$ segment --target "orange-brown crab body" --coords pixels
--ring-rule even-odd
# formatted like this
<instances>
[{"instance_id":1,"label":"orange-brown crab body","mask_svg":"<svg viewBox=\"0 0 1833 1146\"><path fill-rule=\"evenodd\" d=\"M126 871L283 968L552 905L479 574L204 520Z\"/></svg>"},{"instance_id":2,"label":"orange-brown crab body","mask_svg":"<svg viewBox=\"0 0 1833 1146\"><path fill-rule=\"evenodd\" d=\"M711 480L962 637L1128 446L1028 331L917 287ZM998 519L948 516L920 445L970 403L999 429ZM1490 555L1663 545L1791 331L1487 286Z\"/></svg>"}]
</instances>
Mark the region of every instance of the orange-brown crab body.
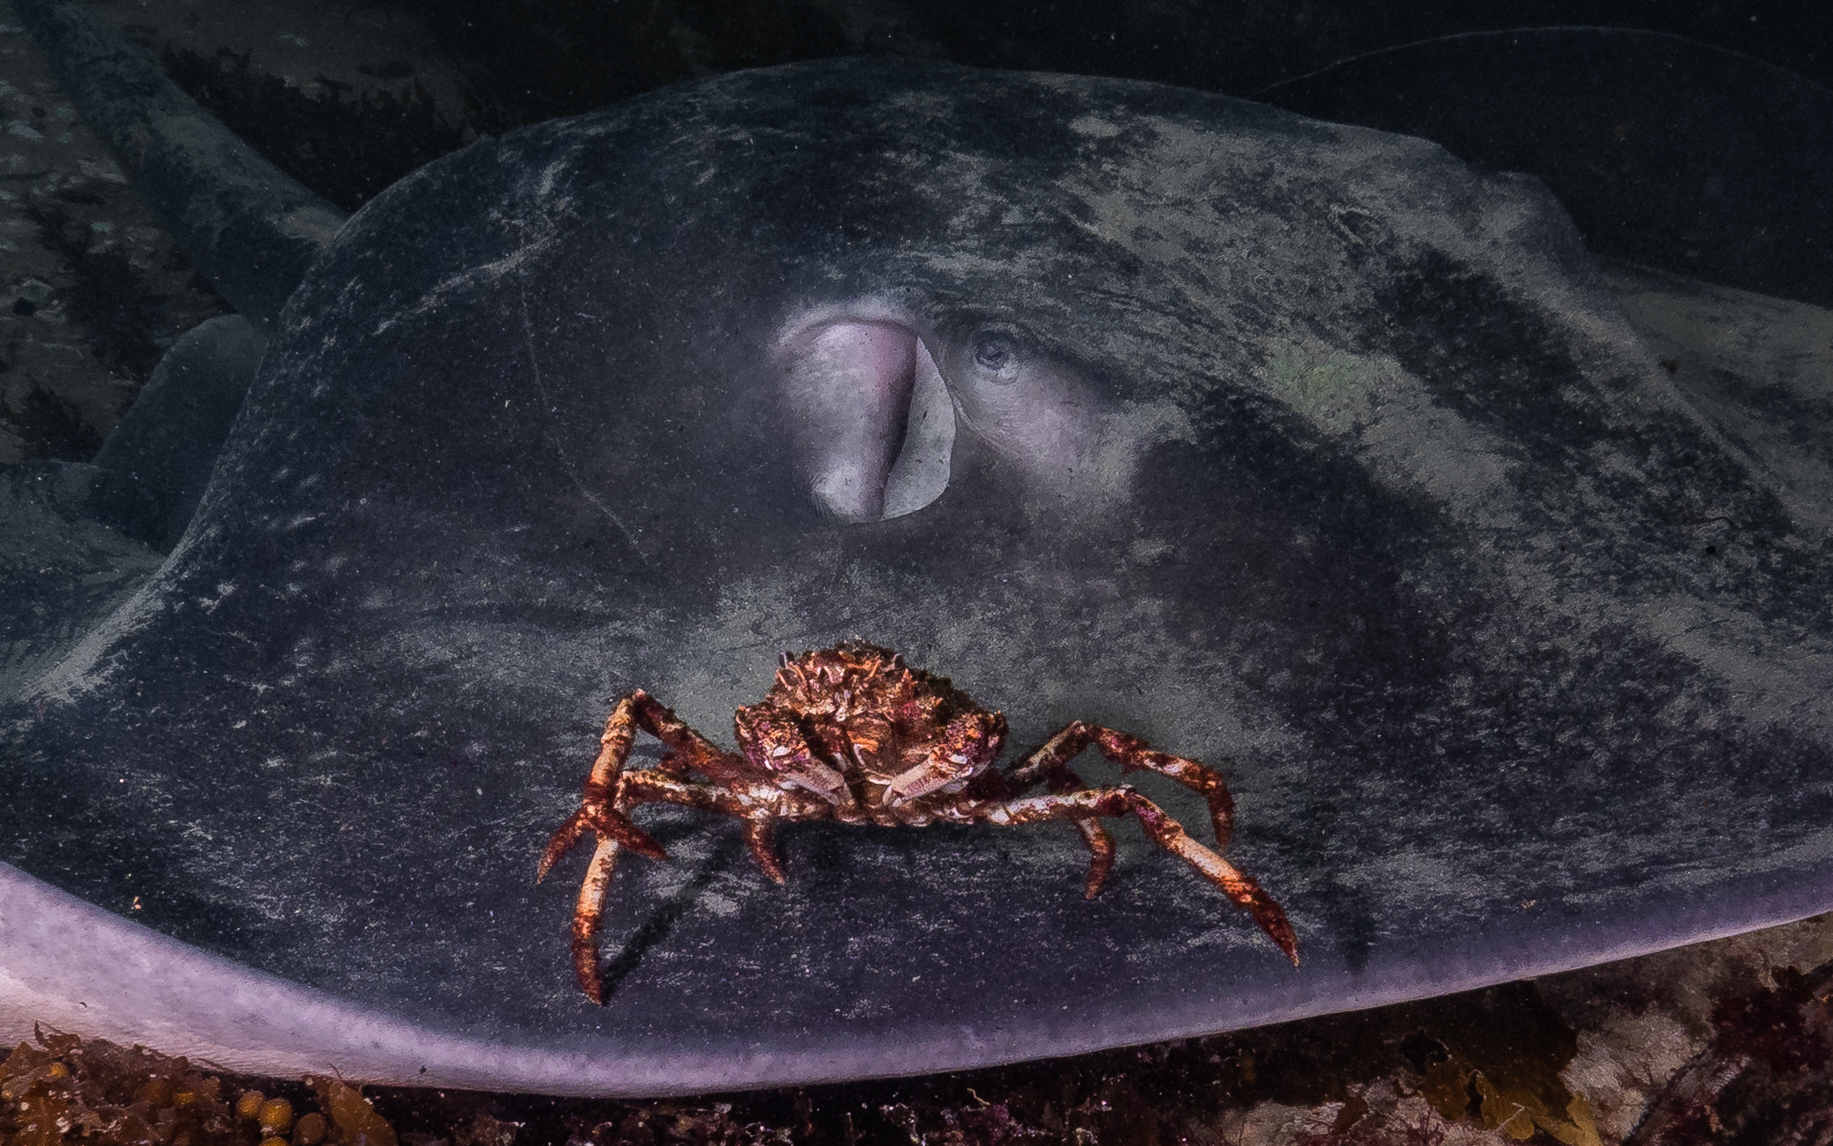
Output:
<instances>
[{"instance_id":1,"label":"orange-brown crab body","mask_svg":"<svg viewBox=\"0 0 1833 1146\"><path fill-rule=\"evenodd\" d=\"M883 826L927 824L958 806L951 798L998 756L1007 731L1003 714L981 710L947 680L909 669L898 655L860 643L784 658L774 686L761 703L737 709L735 725L741 752L749 759L767 761L779 785L809 791L833 806L833 818L848 823L869 822Z\"/></svg>"},{"instance_id":2,"label":"orange-brown crab body","mask_svg":"<svg viewBox=\"0 0 1833 1146\"><path fill-rule=\"evenodd\" d=\"M1153 841L1186 861L1246 910L1296 965L1296 940L1279 904L1221 856L1232 830L1233 802L1219 773L1194 761L1157 751L1137 737L1081 721L1070 722L1005 775L991 769L1008 731L1002 713L982 709L948 680L910 667L892 651L858 641L783 658L774 685L763 700L734 714L739 753L721 750L641 689L628 694L613 707L579 809L553 833L538 866L541 877L590 830L598 842L580 893L572 927L576 976L591 999L603 1001L596 933L618 854L625 848L662 860L667 853L628 816L641 803L665 802L733 815L743 821L746 842L762 870L779 883L785 879L771 833L776 822L809 820L918 826L936 822L1018 824L1063 819L1078 828L1092 855L1085 893L1097 895L1114 863L1114 842L1098 819L1134 814ZM1091 745L1125 770L1146 769L1163 774L1206 797L1218 843L1213 850L1195 841L1161 808L1127 785L1090 787L1066 766L1070 760ZM624 770L638 728L661 740L667 751L652 770ZM1042 780L1050 794L1023 796L1022 790Z\"/></svg>"}]
</instances>

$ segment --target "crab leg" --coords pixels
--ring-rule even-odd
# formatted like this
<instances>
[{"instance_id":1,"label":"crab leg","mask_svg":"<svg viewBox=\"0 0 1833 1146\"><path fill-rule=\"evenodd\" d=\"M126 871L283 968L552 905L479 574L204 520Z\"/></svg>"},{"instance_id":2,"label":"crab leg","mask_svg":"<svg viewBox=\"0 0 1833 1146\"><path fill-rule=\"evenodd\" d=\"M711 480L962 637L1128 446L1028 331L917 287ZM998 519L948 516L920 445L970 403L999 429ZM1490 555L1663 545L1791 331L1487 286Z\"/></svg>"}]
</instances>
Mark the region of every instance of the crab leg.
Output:
<instances>
[{"instance_id":1,"label":"crab leg","mask_svg":"<svg viewBox=\"0 0 1833 1146\"><path fill-rule=\"evenodd\" d=\"M662 847L613 806L612 796L633 743L639 706L645 701L653 701L640 689L618 700L601 735L601 747L586 780L580 807L554 831L537 864L537 882L544 878L556 862L577 844L589 827L597 833L600 844L594 858L594 871L601 860L604 843L610 838L660 860L668 858ZM604 863L614 864L614 853Z\"/></svg>"},{"instance_id":2,"label":"crab leg","mask_svg":"<svg viewBox=\"0 0 1833 1146\"><path fill-rule=\"evenodd\" d=\"M772 821L829 818L832 809L826 803L785 792L767 783L752 783L733 789L703 785L651 770L620 773L607 813L649 839L628 817L629 810L640 804L658 802L725 814L745 820L745 841L764 874L780 884L786 879L771 838ZM621 846L630 846L625 840L602 831L578 896L572 926L572 956L577 980L593 1003L604 1003L598 937L609 887ZM596 829L602 821L595 815L585 822ZM574 824L571 818L556 835L556 840ZM574 818L587 814L584 808ZM573 833L574 840L584 827Z\"/></svg>"},{"instance_id":3,"label":"crab leg","mask_svg":"<svg viewBox=\"0 0 1833 1146\"><path fill-rule=\"evenodd\" d=\"M1085 721L1072 721L1031 754L1009 776L1014 783L1027 784L1041 778L1051 778L1053 792L1071 791L1072 785L1060 782L1058 777L1066 775L1078 789L1081 781L1067 770L1066 763L1092 744L1098 748L1108 760L1121 766L1124 773L1143 769L1163 774L1203 796L1208 804L1219 851L1225 851L1232 837L1234 810L1233 800L1220 773L1196 761L1158 751L1141 738Z\"/></svg>"},{"instance_id":4,"label":"crab leg","mask_svg":"<svg viewBox=\"0 0 1833 1146\"><path fill-rule=\"evenodd\" d=\"M833 806L816 796L783 790L766 781L730 787L717 787L678 780L652 771L629 773L624 777L620 807L627 807L642 803L660 802L723 814L744 820L744 839L755 861L767 876L779 884L787 881L772 838L776 821L801 821L833 818Z\"/></svg>"},{"instance_id":5,"label":"crab leg","mask_svg":"<svg viewBox=\"0 0 1833 1146\"><path fill-rule=\"evenodd\" d=\"M604 1003L602 981L599 971L600 952L597 939L611 878L614 873L620 846L615 839L600 838L577 896L576 907L571 927L571 951L577 981L594 1004Z\"/></svg>"},{"instance_id":6,"label":"crab leg","mask_svg":"<svg viewBox=\"0 0 1833 1146\"><path fill-rule=\"evenodd\" d=\"M1132 812L1154 843L1185 860L1251 915L1259 926L1297 967L1299 960L1294 932L1281 907L1249 876L1237 869L1220 855L1189 837L1182 825L1152 801L1130 787L1121 785L1007 800L982 807L977 818L997 824L1018 824L1060 820L1085 822L1096 817L1120 817Z\"/></svg>"},{"instance_id":7,"label":"crab leg","mask_svg":"<svg viewBox=\"0 0 1833 1146\"><path fill-rule=\"evenodd\" d=\"M786 883L786 877L773 839L773 825L769 820L747 820L743 828L743 838L754 860L767 877L780 885Z\"/></svg>"},{"instance_id":8,"label":"crab leg","mask_svg":"<svg viewBox=\"0 0 1833 1146\"><path fill-rule=\"evenodd\" d=\"M664 849L614 805L613 795L640 725L659 737L653 729L679 723L672 713L640 688L617 701L601 736L601 747L586 780L581 806L553 833L537 865L537 881L542 880L555 863L576 845L588 828L595 830L601 842L608 837L650 858L667 859Z\"/></svg>"},{"instance_id":9,"label":"crab leg","mask_svg":"<svg viewBox=\"0 0 1833 1146\"><path fill-rule=\"evenodd\" d=\"M553 865L576 844L589 826L602 838L609 836L637 853L656 859L667 860L666 853L655 840L636 826L610 796L620 781L638 728L650 734L670 750L656 765L658 771L684 780L696 770L720 780L730 778L744 768L743 760L719 749L644 690L637 689L617 701L601 735L601 747L588 776L581 807L554 832L538 864L537 879L543 878Z\"/></svg>"},{"instance_id":10,"label":"crab leg","mask_svg":"<svg viewBox=\"0 0 1833 1146\"><path fill-rule=\"evenodd\" d=\"M745 768L743 759L721 749L680 719L670 709L639 688L625 698L630 704L629 720L662 743L669 751L656 763L657 770L684 780L694 771L716 778L723 778ZM615 708L607 726L607 736L619 717ZM627 758L629 733L622 753Z\"/></svg>"},{"instance_id":11,"label":"crab leg","mask_svg":"<svg viewBox=\"0 0 1833 1146\"><path fill-rule=\"evenodd\" d=\"M537 865L537 882L591 829L598 839L577 899L572 928L574 966L581 985L595 1002L602 1002L602 983L597 972L598 952L596 937L620 847L661 861L668 858L662 846L628 817L631 802L625 791L629 775L623 771L639 727L671 749L657 764L657 770L684 780L695 768L712 775L730 775L736 762L641 688L619 699L607 720L598 752L586 781L580 807L553 833Z\"/></svg>"},{"instance_id":12,"label":"crab leg","mask_svg":"<svg viewBox=\"0 0 1833 1146\"><path fill-rule=\"evenodd\" d=\"M1013 789L1020 789L1041 779L1047 780L1051 792L1063 793L1089 789L1089 785L1064 763L1075 753L1060 754L1052 761L1043 760L1045 753L1063 739L1060 732L1046 744L1033 752L1010 774L983 773L981 779L984 783L983 795L1003 799L1008 798ZM1093 818L1073 821L1090 853L1090 864L1085 882L1085 897L1091 899L1098 896L1116 860L1116 848L1112 835Z\"/></svg>"},{"instance_id":13,"label":"crab leg","mask_svg":"<svg viewBox=\"0 0 1833 1146\"><path fill-rule=\"evenodd\" d=\"M1116 859L1117 849L1112 835L1094 819L1083 819L1073 821L1075 827L1081 835L1090 853L1090 862L1085 881L1085 898L1092 899L1098 895L1111 872Z\"/></svg>"}]
</instances>

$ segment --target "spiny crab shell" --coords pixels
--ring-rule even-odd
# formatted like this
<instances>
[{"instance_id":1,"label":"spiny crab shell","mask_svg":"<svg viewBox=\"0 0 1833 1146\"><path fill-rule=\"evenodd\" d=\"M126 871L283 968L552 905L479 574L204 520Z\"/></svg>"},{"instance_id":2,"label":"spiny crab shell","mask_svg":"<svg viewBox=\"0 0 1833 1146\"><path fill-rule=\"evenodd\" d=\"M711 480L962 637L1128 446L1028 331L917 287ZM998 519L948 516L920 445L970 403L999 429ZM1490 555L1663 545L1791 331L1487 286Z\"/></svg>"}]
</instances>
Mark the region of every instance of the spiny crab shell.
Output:
<instances>
[{"instance_id":1,"label":"spiny crab shell","mask_svg":"<svg viewBox=\"0 0 1833 1146\"><path fill-rule=\"evenodd\" d=\"M858 641L782 658L773 687L760 704L740 707L734 716L739 746L747 757L765 762L786 786L804 788L834 805L834 818L851 823L924 825L936 818L917 800L932 793L958 793L999 755L1008 729L1002 712L983 710L947 678L910 668L899 654Z\"/></svg>"}]
</instances>

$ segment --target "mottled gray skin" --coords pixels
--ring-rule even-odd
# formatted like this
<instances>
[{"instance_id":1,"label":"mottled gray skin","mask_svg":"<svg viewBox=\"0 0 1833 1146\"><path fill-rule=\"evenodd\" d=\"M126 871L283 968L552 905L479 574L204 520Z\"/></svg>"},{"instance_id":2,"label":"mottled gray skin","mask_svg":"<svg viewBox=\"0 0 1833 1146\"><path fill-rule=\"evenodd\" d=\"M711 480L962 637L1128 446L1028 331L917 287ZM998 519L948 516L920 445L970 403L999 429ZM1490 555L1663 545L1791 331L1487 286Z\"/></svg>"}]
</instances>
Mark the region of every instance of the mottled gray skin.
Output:
<instances>
[{"instance_id":1,"label":"mottled gray skin","mask_svg":"<svg viewBox=\"0 0 1833 1146\"><path fill-rule=\"evenodd\" d=\"M723 1085L935 1069L1195 1033L1569 966L1827 908L1830 788L1825 456L1779 481L1685 404L1622 318L1558 206L1530 179L1475 174L1432 145L1152 84L844 60L732 75L475 146L409 177L355 216L288 305L197 519L157 578L78 653L7 710L1 859L187 941L382 1010L494 1040L591 1052L604 1090L644 1055L693 1056ZM857 636L894 648L1007 716L1018 748L1081 716L1222 768L1239 802L1233 857L1288 908L1306 961L1297 972L1217 893L1128 829L1109 891L1084 902L1081 843L1068 828L785 829L786 888L745 866L732 823L659 811L646 823L677 862L626 860L610 898L606 1008L583 1002L566 961L573 868L537 889L532 866L548 833L573 806L611 696L641 685L713 737L768 687L776 655ZM810 488L807 387L784 377L779 340L803 315L859 307L912 323L944 373L987 330L1075 398L1097 430L1085 485L1035 461L1068 438L1001 439L958 391L946 488L909 514L837 513ZM1203 813L1147 783L1188 824Z\"/></svg>"}]
</instances>

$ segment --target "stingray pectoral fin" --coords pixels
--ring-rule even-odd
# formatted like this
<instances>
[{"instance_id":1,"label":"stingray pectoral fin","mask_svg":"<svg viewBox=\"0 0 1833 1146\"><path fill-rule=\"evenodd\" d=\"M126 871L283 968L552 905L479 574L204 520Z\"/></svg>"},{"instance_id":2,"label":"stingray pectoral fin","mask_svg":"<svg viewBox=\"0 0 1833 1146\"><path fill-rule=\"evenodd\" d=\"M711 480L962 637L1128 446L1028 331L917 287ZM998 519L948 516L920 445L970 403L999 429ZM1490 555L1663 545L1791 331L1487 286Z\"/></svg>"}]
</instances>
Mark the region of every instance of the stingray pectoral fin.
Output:
<instances>
[{"instance_id":1,"label":"stingray pectoral fin","mask_svg":"<svg viewBox=\"0 0 1833 1146\"><path fill-rule=\"evenodd\" d=\"M791 440L811 496L825 513L845 523L869 522L913 512L935 500L947 485L954 430L953 408L936 364L908 316L869 300L849 306L812 312L791 323L776 349Z\"/></svg>"},{"instance_id":2,"label":"stingray pectoral fin","mask_svg":"<svg viewBox=\"0 0 1833 1146\"><path fill-rule=\"evenodd\" d=\"M663 1055L656 1061L535 1046L453 1032L267 974L164 935L52 887L0 862L0 914L6 942L0 944L0 1043L10 1046L33 1037L37 1026L130 1045L141 1044L241 1073L285 1077L317 1072L376 1083L591 1094L663 1092L689 1063ZM689 1084L714 1089L718 1073Z\"/></svg>"}]
</instances>

